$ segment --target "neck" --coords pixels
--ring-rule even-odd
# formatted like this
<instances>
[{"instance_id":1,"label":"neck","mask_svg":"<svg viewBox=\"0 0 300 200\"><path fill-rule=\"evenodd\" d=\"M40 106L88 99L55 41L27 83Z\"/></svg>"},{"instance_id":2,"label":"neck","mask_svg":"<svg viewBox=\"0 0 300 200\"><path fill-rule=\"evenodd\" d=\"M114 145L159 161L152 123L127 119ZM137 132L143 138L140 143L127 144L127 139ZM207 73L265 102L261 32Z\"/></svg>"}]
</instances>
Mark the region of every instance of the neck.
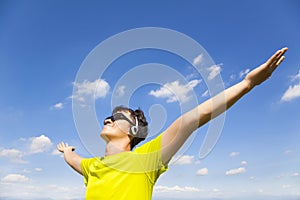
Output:
<instances>
[{"instance_id":1,"label":"neck","mask_svg":"<svg viewBox=\"0 0 300 200\"><path fill-rule=\"evenodd\" d=\"M130 144L128 142L120 141L109 141L106 146L105 156L109 156L117 154L122 152L129 151L130 151Z\"/></svg>"}]
</instances>

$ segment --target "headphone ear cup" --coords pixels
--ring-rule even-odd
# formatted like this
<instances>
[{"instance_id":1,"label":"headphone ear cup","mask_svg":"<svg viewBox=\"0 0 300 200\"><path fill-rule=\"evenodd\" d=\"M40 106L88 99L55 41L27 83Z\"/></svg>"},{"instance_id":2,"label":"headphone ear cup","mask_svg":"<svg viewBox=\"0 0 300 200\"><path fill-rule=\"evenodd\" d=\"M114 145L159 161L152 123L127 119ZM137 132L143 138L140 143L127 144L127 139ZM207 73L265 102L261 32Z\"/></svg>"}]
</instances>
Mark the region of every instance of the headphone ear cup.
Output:
<instances>
[{"instance_id":1,"label":"headphone ear cup","mask_svg":"<svg viewBox=\"0 0 300 200\"><path fill-rule=\"evenodd\" d=\"M132 126L130 130L131 134L135 136L137 135L138 131L138 127L136 126Z\"/></svg>"}]
</instances>

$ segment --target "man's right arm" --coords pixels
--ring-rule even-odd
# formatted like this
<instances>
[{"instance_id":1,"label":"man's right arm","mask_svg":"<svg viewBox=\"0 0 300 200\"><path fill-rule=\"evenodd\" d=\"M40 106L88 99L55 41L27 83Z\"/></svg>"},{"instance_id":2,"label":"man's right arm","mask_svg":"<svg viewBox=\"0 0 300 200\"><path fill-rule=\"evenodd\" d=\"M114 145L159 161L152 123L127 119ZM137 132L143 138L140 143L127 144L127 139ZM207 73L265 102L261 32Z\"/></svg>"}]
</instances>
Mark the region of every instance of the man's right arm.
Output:
<instances>
[{"instance_id":1,"label":"man's right arm","mask_svg":"<svg viewBox=\"0 0 300 200\"><path fill-rule=\"evenodd\" d=\"M70 166L76 171L80 174L82 175L81 163L82 157L81 157L73 151L76 149L72 146L68 146L68 144L63 142L62 142L57 145L57 149L61 152L64 153L64 158L65 160L68 164Z\"/></svg>"}]
</instances>

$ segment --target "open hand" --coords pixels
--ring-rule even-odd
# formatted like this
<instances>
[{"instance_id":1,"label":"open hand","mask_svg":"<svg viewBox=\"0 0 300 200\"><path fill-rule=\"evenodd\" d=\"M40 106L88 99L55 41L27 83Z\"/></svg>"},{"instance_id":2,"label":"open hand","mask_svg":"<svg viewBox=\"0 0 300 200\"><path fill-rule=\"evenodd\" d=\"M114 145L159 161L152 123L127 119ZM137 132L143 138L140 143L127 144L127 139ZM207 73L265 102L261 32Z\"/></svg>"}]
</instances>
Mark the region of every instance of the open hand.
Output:
<instances>
[{"instance_id":1,"label":"open hand","mask_svg":"<svg viewBox=\"0 0 300 200\"><path fill-rule=\"evenodd\" d=\"M253 87L260 84L266 80L271 76L273 72L279 65L284 59L284 53L289 49L287 48L281 48L283 49L278 50L275 54L268 59L268 61L256 68L250 72L249 72L245 78L245 79L251 87Z\"/></svg>"},{"instance_id":2,"label":"open hand","mask_svg":"<svg viewBox=\"0 0 300 200\"><path fill-rule=\"evenodd\" d=\"M74 151L75 149L75 147L73 146L69 146L66 142L66 144L63 142L62 142L58 144L57 147L58 150L63 153L66 151Z\"/></svg>"}]
</instances>

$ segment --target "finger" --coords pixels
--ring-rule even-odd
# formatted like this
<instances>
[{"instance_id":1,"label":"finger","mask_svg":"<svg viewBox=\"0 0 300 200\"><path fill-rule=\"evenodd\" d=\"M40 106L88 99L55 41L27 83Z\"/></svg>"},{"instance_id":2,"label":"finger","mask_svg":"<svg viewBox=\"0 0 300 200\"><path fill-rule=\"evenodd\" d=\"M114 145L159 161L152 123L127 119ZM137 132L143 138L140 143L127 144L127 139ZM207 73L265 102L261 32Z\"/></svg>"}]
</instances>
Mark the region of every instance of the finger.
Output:
<instances>
[{"instance_id":1,"label":"finger","mask_svg":"<svg viewBox=\"0 0 300 200\"><path fill-rule=\"evenodd\" d=\"M284 48L280 50L280 52L276 58L277 58L277 61L281 59L281 58L288 49L286 48ZM277 62L276 61L276 63L277 63Z\"/></svg>"},{"instance_id":2,"label":"finger","mask_svg":"<svg viewBox=\"0 0 300 200\"><path fill-rule=\"evenodd\" d=\"M284 51L280 50L279 50L274 54L273 55L269 60L271 65L272 62L272 64L277 62L284 53Z\"/></svg>"},{"instance_id":3,"label":"finger","mask_svg":"<svg viewBox=\"0 0 300 200\"><path fill-rule=\"evenodd\" d=\"M285 59L285 56L283 56L277 61L276 66L279 66L281 62Z\"/></svg>"},{"instance_id":4,"label":"finger","mask_svg":"<svg viewBox=\"0 0 300 200\"><path fill-rule=\"evenodd\" d=\"M288 49L289 48L282 48L282 49L277 51L268 61L268 66L271 68L268 68L272 71L274 71L282 61L284 59L282 58L284 54Z\"/></svg>"}]
</instances>

